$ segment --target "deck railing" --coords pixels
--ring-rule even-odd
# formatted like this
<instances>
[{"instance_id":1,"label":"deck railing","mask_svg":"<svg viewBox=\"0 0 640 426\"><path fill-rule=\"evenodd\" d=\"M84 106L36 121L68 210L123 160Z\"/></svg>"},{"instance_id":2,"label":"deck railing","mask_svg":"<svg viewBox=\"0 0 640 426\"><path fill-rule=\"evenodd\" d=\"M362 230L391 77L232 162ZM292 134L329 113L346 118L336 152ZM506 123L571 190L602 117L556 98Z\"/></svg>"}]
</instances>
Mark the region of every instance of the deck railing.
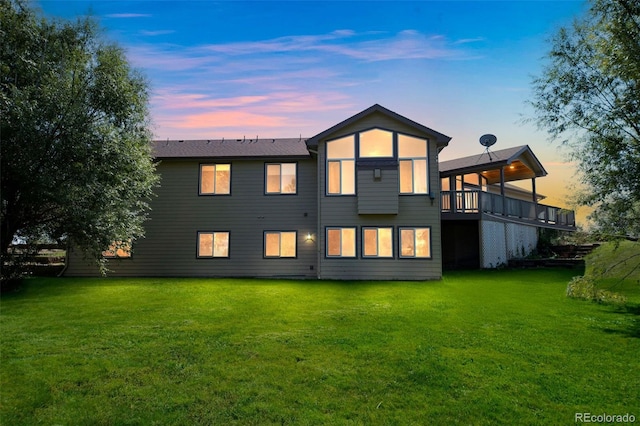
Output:
<instances>
[{"instance_id":1,"label":"deck railing","mask_svg":"<svg viewBox=\"0 0 640 426\"><path fill-rule=\"evenodd\" d=\"M503 197L499 194L490 193L477 190L469 190L465 191L441 191L442 213L472 214L487 213L525 220L566 227L575 227L575 212L561 208L508 197Z\"/></svg>"}]
</instances>

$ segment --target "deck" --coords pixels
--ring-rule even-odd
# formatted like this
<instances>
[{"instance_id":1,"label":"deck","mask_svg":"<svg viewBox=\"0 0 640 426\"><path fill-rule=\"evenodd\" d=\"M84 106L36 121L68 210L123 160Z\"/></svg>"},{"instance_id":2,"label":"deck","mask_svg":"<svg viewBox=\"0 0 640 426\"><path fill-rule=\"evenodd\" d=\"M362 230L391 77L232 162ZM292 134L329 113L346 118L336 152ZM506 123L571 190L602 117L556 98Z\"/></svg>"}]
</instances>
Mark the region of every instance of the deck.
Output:
<instances>
[{"instance_id":1,"label":"deck","mask_svg":"<svg viewBox=\"0 0 640 426\"><path fill-rule=\"evenodd\" d=\"M479 220L483 218L502 221L509 221L548 228L572 231L576 229L575 215L573 211L529 201L507 197L502 195L478 190L466 190L462 191L441 191L442 220Z\"/></svg>"}]
</instances>

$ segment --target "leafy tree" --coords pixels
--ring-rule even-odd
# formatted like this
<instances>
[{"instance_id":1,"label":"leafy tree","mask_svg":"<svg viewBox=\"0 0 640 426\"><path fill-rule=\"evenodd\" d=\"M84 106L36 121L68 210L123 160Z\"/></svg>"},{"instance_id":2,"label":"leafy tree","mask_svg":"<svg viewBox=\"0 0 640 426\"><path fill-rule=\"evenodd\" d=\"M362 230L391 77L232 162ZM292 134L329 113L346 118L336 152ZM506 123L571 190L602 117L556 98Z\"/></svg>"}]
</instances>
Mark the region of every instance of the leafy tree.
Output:
<instances>
[{"instance_id":1,"label":"leafy tree","mask_svg":"<svg viewBox=\"0 0 640 426\"><path fill-rule=\"evenodd\" d=\"M532 105L535 111L535 121L555 140L561 139L569 147L570 155L576 161L585 189L577 196L580 203L594 207L592 218L599 231L609 235L640 236L640 2L632 0L593 0L585 17L575 21L571 27L561 29L552 40L552 46L548 55L549 63L541 75L534 80Z\"/></svg>"},{"instance_id":2,"label":"leafy tree","mask_svg":"<svg viewBox=\"0 0 640 426\"><path fill-rule=\"evenodd\" d=\"M21 1L0 0L0 132L1 154L1 247L3 260L7 259L8 247L16 238L28 242L41 238L66 241L96 257L114 242L126 243L143 235L143 223L157 178L151 155L148 104L148 85L143 77L130 67L121 48L102 40L96 23L89 18L72 22L47 20L38 16Z\"/></svg>"}]
</instances>

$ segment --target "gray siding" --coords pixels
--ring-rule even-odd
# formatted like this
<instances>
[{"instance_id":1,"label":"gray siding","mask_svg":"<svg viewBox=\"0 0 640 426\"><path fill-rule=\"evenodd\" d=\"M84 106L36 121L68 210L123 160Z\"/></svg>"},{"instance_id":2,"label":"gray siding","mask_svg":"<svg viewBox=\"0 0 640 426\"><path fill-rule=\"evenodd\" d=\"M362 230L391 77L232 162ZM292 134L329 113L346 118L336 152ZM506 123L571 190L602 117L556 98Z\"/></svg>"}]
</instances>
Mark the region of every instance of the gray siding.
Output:
<instances>
[{"instance_id":1,"label":"gray siding","mask_svg":"<svg viewBox=\"0 0 640 426\"><path fill-rule=\"evenodd\" d=\"M318 225L319 269L319 278L330 279L414 280L437 279L442 278L442 263L439 196L432 201L430 195L398 195L398 214L358 214L359 194L352 196L326 196L325 191L325 175L326 154L324 141L320 141L318 148L318 161L319 221ZM399 238L399 227L429 227L431 231L431 259L411 259L399 258L398 244ZM379 227L392 226L394 234L394 259L369 258L362 258L362 228L368 226ZM326 258L326 227L357 227L356 250L357 256L353 258ZM416 133L415 129L396 122L381 114L374 114L340 131L340 135L374 127L380 127L430 139L428 135ZM435 140L429 139L429 177L430 193L440 194L440 181L437 160L437 148ZM338 135L327 135L326 139L334 138ZM395 193L400 192L396 182Z\"/></svg>"},{"instance_id":2,"label":"gray siding","mask_svg":"<svg viewBox=\"0 0 640 426\"><path fill-rule=\"evenodd\" d=\"M380 173L380 178L374 178L374 169L368 168L359 168L357 171L357 187L358 209L359 214L398 214L399 185L399 176L398 169L378 169Z\"/></svg>"},{"instance_id":3,"label":"gray siding","mask_svg":"<svg viewBox=\"0 0 640 426\"><path fill-rule=\"evenodd\" d=\"M315 234L317 223L316 193L317 189L315 160L298 161L297 195L264 195L264 161L232 161L231 195L198 196L199 163L206 161L191 160L179 161L164 160L157 168L163 179L152 203L151 219L145 223L146 237L134 243L132 259L110 259L109 267L113 276L242 276L270 277L274 276L317 277L316 237L313 242L305 240L308 233ZM297 231L297 258L267 259L263 257L263 231ZM198 231L230 231L230 258L197 259L197 235ZM70 260L66 275L95 275L97 270L77 253L70 253Z\"/></svg>"}]
</instances>

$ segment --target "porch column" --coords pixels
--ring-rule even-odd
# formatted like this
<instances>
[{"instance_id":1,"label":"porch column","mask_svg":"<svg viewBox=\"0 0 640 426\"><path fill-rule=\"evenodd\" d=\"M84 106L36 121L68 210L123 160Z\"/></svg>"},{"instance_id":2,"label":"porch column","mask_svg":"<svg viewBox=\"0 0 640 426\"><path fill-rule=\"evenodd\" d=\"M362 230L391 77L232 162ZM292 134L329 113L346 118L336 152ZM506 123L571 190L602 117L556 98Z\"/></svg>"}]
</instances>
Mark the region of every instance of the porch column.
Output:
<instances>
[{"instance_id":1,"label":"porch column","mask_svg":"<svg viewBox=\"0 0 640 426\"><path fill-rule=\"evenodd\" d=\"M538 205L537 201L536 184L536 179L534 176L531 180L532 184L532 195L533 199L534 211L532 219L537 221L538 217L538 209L537 211Z\"/></svg>"},{"instance_id":2,"label":"porch column","mask_svg":"<svg viewBox=\"0 0 640 426\"><path fill-rule=\"evenodd\" d=\"M506 213L506 205L505 188L504 183L505 185L504 178L505 178L504 171L504 167L500 167L500 191L502 202L502 215L504 216L508 215Z\"/></svg>"}]
</instances>

